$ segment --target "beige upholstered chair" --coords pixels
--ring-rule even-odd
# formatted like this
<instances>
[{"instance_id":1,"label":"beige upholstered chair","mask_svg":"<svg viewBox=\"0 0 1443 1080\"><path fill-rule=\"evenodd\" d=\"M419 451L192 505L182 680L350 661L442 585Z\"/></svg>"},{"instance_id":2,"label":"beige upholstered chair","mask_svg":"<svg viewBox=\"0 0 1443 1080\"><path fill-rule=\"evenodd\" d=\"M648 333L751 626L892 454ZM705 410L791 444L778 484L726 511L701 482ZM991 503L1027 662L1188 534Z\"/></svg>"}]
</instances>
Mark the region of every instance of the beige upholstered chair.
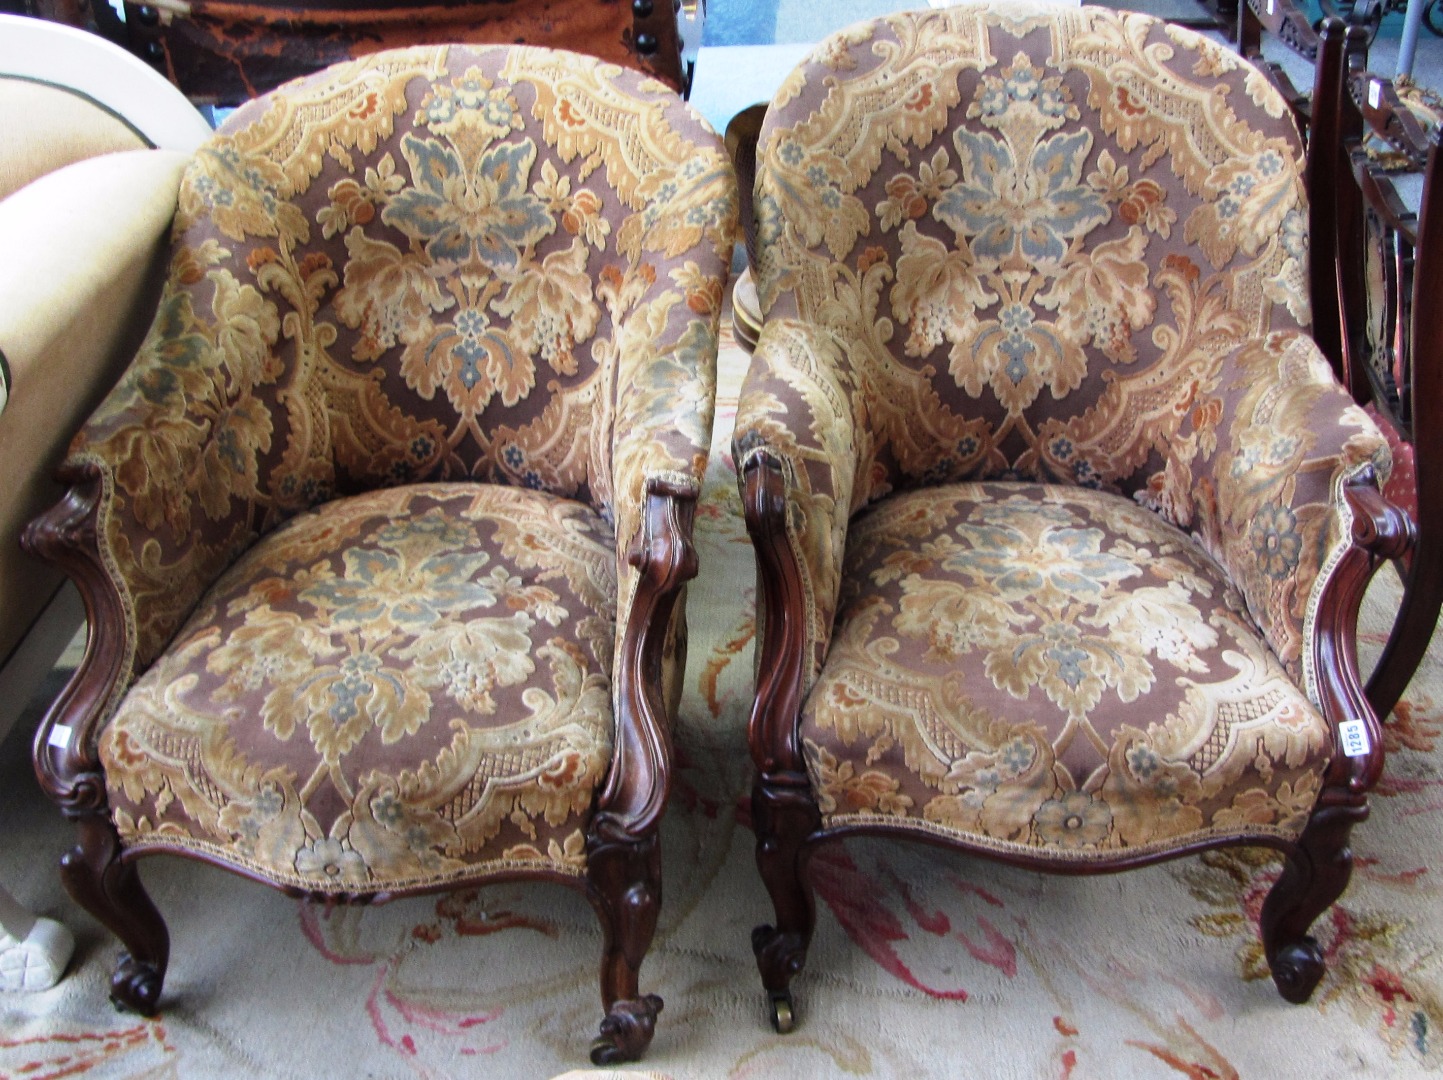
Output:
<instances>
[{"instance_id":1,"label":"beige upholstered chair","mask_svg":"<svg viewBox=\"0 0 1443 1080\"><path fill-rule=\"evenodd\" d=\"M1383 765L1382 737L1357 678L1354 633L1359 600L1378 558L1406 545L1405 521L1378 493L1387 447L1308 337L1307 210L1299 138L1286 104L1260 72L1221 46L1150 17L1096 8L986 6L896 15L834 34L781 87L762 130L755 197L762 329L740 403L734 444L763 596L758 691L750 726L758 861L777 915L753 940L779 1028L791 1026L790 980L802 968L816 916L807 867L819 845L862 833L928 841L1050 872L1113 871L1230 843L1277 847L1287 863L1262 912L1261 937L1280 992L1305 1001L1324 972L1309 926L1347 886L1349 834Z\"/></svg>"},{"instance_id":2,"label":"beige upholstered chair","mask_svg":"<svg viewBox=\"0 0 1443 1080\"><path fill-rule=\"evenodd\" d=\"M0 495L0 736L8 733L84 620L76 592L62 587L63 576L21 552L18 539L25 524L64 492L51 479L69 436L117 380L149 322L136 308L154 302L164 268L163 244L187 152L209 134L209 127L179 91L124 50L84 31L35 19L0 14L0 248L0 384L0 455L8 474ZM73 945L68 930L52 920L34 918L0 887L0 989L44 989L60 977Z\"/></svg>"},{"instance_id":3,"label":"beige upholstered chair","mask_svg":"<svg viewBox=\"0 0 1443 1080\"><path fill-rule=\"evenodd\" d=\"M164 270L163 240L174 210L179 176L190 151L211 133L206 122L176 89L124 50L89 33L40 20L0 14L0 243L9 254L0 269L0 448L11 478L0 493L0 661L7 664L57 593L63 576L19 552L18 539L24 524L64 492L50 478L70 435L119 377L149 323L144 305L153 304ZM0 677L6 704L0 706L0 736L14 720L6 705L25 702L54 658L54 650L26 667L32 678ZM72 618L57 632L44 632L62 647L80 623Z\"/></svg>"},{"instance_id":4,"label":"beige upholstered chair","mask_svg":"<svg viewBox=\"0 0 1443 1080\"><path fill-rule=\"evenodd\" d=\"M685 650L680 586L697 571L690 522L709 448L719 311L735 224L735 185L718 137L669 89L641 74L564 51L451 46L382 52L295 82L242 108L198 153L182 178L168 278L150 333L124 378L75 439L63 469L71 494L28 533L29 546L71 572L93 617L87 656L36 741L36 771L81 832L63 867L67 886L126 946L111 987L118 1003L147 1012L156 1009L169 953L165 925L139 884L137 858L163 852L202 858L295 894L325 900L377 899L525 876L582 887L605 925L599 1062L638 1056L650 1040L660 999L637 988L661 899L657 832L669 781L669 719Z\"/></svg>"}]
</instances>

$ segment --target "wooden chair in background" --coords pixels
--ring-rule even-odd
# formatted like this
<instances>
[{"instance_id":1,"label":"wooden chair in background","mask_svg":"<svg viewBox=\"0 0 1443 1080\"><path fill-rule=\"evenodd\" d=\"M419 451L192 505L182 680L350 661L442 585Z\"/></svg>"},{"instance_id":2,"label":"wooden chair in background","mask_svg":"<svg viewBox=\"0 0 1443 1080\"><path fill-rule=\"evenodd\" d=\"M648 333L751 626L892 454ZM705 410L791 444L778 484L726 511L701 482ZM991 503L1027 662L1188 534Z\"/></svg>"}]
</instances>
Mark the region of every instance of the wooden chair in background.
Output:
<instances>
[{"instance_id":1,"label":"wooden chair in background","mask_svg":"<svg viewBox=\"0 0 1443 1080\"><path fill-rule=\"evenodd\" d=\"M677 0L309 0L126 0L124 32L128 48L151 63L198 103L234 106L293 78L350 58L394 47L423 44L532 44L567 49L646 71L680 92L689 88L689 70L684 63Z\"/></svg>"},{"instance_id":2,"label":"wooden chair in background","mask_svg":"<svg viewBox=\"0 0 1443 1080\"><path fill-rule=\"evenodd\" d=\"M1314 257L1328 269L1315 275L1315 331L1321 347L1333 357L1341 380L1360 404L1365 404L1393 443L1395 468L1384 492L1414 520L1417 539L1398 566L1405 590L1396 622L1367 688L1370 703L1384 717L1398 702L1427 650L1443 603L1443 434L1434 411L1443 401L1443 369L1435 353L1443 339L1443 212L1435 186L1436 137L1430 138L1391 80L1367 69L1367 29L1330 18L1322 27L1309 148ZM1415 212L1395 181L1401 171L1423 174L1421 207Z\"/></svg>"}]
</instances>

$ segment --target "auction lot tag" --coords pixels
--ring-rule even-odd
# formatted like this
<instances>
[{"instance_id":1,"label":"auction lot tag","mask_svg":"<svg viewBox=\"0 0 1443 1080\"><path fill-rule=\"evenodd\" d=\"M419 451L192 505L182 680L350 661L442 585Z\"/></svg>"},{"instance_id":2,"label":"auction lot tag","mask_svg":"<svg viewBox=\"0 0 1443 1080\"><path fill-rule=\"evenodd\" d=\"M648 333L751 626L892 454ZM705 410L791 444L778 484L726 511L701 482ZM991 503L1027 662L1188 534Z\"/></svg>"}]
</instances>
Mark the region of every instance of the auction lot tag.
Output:
<instances>
[{"instance_id":1,"label":"auction lot tag","mask_svg":"<svg viewBox=\"0 0 1443 1080\"><path fill-rule=\"evenodd\" d=\"M1344 754L1348 757L1358 757L1365 756L1369 753L1371 746L1365 722L1361 719L1352 719L1339 724L1339 731Z\"/></svg>"}]
</instances>

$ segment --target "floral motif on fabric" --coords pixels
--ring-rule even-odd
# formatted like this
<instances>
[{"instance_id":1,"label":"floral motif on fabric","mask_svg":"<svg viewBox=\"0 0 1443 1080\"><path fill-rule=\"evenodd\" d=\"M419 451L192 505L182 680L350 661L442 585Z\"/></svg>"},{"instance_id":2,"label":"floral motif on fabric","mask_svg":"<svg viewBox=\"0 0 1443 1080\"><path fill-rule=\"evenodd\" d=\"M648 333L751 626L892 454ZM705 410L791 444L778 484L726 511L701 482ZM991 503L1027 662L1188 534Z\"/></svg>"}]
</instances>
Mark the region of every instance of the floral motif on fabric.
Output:
<instances>
[{"instance_id":1,"label":"floral motif on fabric","mask_svg":"<svg viewBox=\"0 0 1443 1080\"><path fill-rule=\"evenodd\" d=\"M766 320L738 412L737 454L766 453L786 464L795 551L810 593L809 650L815 675L832 635L839 551L849 548L848 517L901 491L963 481L1023 479L1103 490L1138 500L1198 538L1240 588L1249 616L1295 680L1305 679L1309 606L1349 528L1336 502L1339 482L1367 464L1387 474L1386 444L1333 381L1306 332L1307 215L1300 140L1284 102L1252 69L1215 43L1147 16L1092 8L963 7L897 14L831 38L787 81L768 115L757 158L758 286Z\"/></svg>"},{"instance_id":2,"label":"floral motif on fabric","mask_svg":"<svg viewBox=\"0 0 1443 1080\"><path fill-rule=\"evenodd\" d=\"M541 50L451 46L392 51L336 67L242 108L200 149L182 184L171 272L158 318L132 369L73 446L73 459L100 465L109 482L106 545L135 621L135 670L155 657L208 582L263 533L301 510L342 494L424 480L469 480L526 487L580 500L614 523L620 576L632 574L620 556L636 531L647 476L665 476L698 485L707 455L715 378L716 327L735 228L735 186L720 140L675 95L655 81L587 57Z\"/></svg>"},{"instance_id":3,"label":"floral motif on fabric","mask_svg":"<svg viewBox=\"0 0 1443 1080\"><path fill-rule=\"evenodd\" d=\"M1158 848L1216 836L1297 835L1310 813L1332 751L1331 730L1268 649L1222 571L1193 541L1153 513L1109 494L1052 486L989 483L952 485L895 497L859 518L851 528L836 631L829 656L804 710L801 730L821 810L830 824L882 819L948 834L965 834L995 847L1067 855Z\"/></svg>"},{"instance_id":4,"label":"floral motif on fabric","mask_svg":"<svg viewBox=\"0 0 1443 1080\"><path fill-rule=\"evenodd\" d=\"M582 504L515 488L453 484L411 486L335 501L294 519L264 539L221 578L163 656L130 691L100 743L115 820L127 845L210 851L280 882L318 891L372 890L450 878L479 869L529 867L577 873L583 868L582 832L611 756L610 678L615 590L613 545L608 525Z\"/></svg>"}]
</instances>

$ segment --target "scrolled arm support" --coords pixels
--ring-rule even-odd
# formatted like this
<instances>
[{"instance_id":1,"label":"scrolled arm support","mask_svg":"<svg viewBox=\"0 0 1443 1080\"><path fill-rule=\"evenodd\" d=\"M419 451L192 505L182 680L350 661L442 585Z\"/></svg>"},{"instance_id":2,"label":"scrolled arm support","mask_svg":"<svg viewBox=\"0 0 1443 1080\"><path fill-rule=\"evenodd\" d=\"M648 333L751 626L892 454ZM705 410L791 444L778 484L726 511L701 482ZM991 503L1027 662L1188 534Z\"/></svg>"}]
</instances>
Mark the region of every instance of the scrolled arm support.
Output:
<instances>
[{"instance_id":1,"label":"scrolled arm support","mask_svg":"<svg viewBox=\"0 0 1443 1080\"><path fill-rule=\"evenodd\" d=\"M1372 468L1364 468L1343 483L1343 497L1353 516L1353 543L1324 587L1319 599L1317 632L1313 644L1318 696L1324 715L1334 730L1336 752L1324 780L1323 803L1356 802L1378 782L1385 764L1381 724L1366 697L1358 669L1356 625L1364 594L1379 565L1406 552L1413 545L1414 527L1408 516L1387 502L1379 491ZM1363 738L1345 736L1361 722Z\"/></svg>"},{"instance_id":2,"label":"scrolled arm support","mask_svg":"<svg viewBox=\"0 0 1443 1080\"><path fill-rule=\"evenodd\" d=\"M1356 543L1367 550L1380 562L1394 560L1407 554L1417 542L1416 525L1405 512L1388 502L1377 486L1376 475L1370 467L1345 486L1344 493L1353 514L1353 536Z\"/></svg>"},{"instance_id":3,"label":"scrolled arm support","mask_svg":"<svg viewBox=\"0 0 1443 1080\"><path fill-rule=\"evenodd\" d=\"M33 764L42 789L71 818L107 812L104 780L95 747L98 730L109 714L126 678L131 649L122 600L100 554L101 512L105 497L105 482L99 467L89 463L61 468L59 479L72 485L62 501L28 525L20 541L27 552L62 569L75 584L83 600L88 624L87 643L83 659L39 726L33 748Z\"/></svg>"},{"instance_id":4,"label":"scrolled arm support","mask_svg":"<svg viewBox=\"0 0 1443 1080\"><path fill-rule=\"evenodd\" d=\"M662 659L669 626L683 585L697 575L698 559L692 536L697 487L657 476L647 480L641 525L627 551L627 562L638 571L638 579L619 649L615 742L612 764L592 831L599 838L621 842L639 839L655 832L666 803L671 751L669 724L662 692Z\"/></svg>"},{"instance_id":5,"label":"scrolled arm support","mask_svg":"<svg viewBox=\"0 0 1443 1080\"><path fill-rule=\"evenodd\" d=\"M806 609L802 573L789 538L787 520L787 483L782 462L774 455L762 450L751 452L742 464L742 499L746 525L754 547L758 570L759 613L762 620L758 636L758 686L749 723L749 741L757 768L764 776L803 775L805 767L797 734L797 720L802 702L804 669L806 661Z\"/></svg>"}]
</instances>

